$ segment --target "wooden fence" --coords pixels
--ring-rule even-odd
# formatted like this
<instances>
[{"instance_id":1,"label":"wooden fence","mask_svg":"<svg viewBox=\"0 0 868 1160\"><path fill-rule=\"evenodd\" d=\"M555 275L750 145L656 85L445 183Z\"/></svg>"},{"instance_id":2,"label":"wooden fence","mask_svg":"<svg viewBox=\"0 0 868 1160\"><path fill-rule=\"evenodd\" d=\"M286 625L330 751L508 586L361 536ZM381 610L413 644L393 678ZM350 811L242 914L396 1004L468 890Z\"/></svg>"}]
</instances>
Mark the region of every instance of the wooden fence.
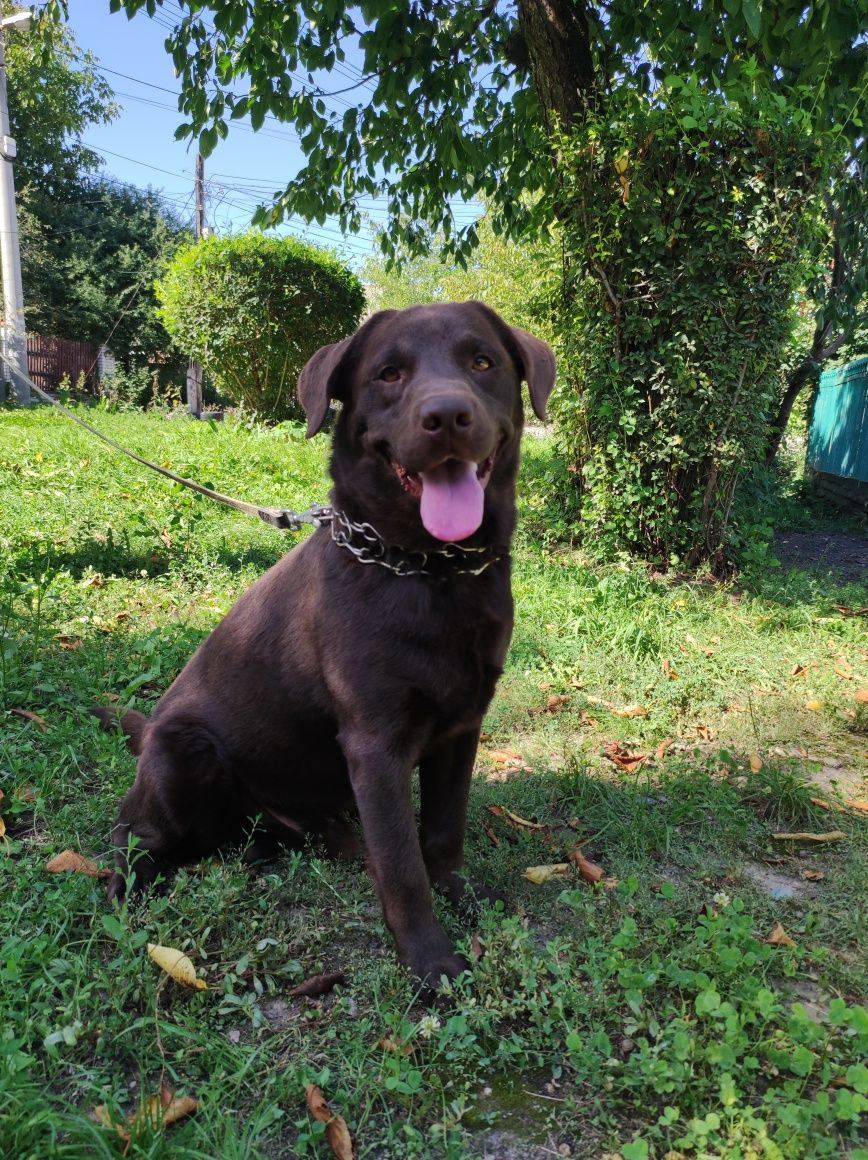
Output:
<instances>
[{"instance_id":1,"label":"wooden fence","mask_svg":"<svg viewBox=\"0 0 868 1160\"><path fill-rule=\"evenodd\" d=\"M27 334L27 351L30 376L38 386L47 391L56 391L65 375L73 387L77 386L80 374L85 376L87 390L96 392L98 372L97 364L99 348L94 344Z\"/></svg>"}]
</instances>

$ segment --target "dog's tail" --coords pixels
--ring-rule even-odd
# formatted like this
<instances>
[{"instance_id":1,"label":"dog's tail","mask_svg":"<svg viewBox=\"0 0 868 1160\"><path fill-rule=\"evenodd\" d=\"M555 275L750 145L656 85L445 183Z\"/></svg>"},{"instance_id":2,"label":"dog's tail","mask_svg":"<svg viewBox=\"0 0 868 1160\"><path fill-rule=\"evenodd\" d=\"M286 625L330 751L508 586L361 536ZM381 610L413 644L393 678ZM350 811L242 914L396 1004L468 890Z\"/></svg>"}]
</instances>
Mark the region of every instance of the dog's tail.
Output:
<instances>
[{"instance_id":1,"label":"dog's tail","mask_svg":"<svg viewBox=\"0 0 868 1160\"><path fill-rule=\"evenodd\" d=\"M90 713L98 718L103 728L109 731L118 730L124 734L128 749L135 755L140 754L144 738L144 732L150 720L143 714L134 710L121 710L114 707L95 707L90 709Z\"/></svg>"}]
</instances>

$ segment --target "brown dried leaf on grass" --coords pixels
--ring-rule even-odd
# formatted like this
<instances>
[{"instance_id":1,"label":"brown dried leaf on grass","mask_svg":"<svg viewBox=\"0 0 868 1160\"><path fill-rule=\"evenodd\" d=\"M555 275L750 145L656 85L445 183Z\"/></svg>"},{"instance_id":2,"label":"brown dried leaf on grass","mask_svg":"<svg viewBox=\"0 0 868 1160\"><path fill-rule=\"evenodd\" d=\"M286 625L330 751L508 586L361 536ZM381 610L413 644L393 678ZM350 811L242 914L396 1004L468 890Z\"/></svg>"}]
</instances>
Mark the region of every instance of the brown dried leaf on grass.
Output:
<instances>
[{"instance_id":1,"label":"brown dried leaf on grass","mask_svg":"<svg viewBox=\"0 0 868 1160\"><path fill-rule=\"evenodd\" d=\"M627 772L634 772L649 760L648 754L633 754L621 748L620 743L612 741L606 744L604 751L605 756L620 768Z\"/></svg>"},{"instance_id":2,"label":"brown dried leaf on grass","mask_svg":"<svg viewBox=\"0 0 868 1160\"><path fill-rule=\"evenodd\" d=\"M674 743L674 739L666 739L659 743L655 750L655 756L658 760L662 760L668 750Z\"/></svg>"},{"instance_id":3,"label":"brown dried leaf on grass","mask_svg":"<svg viewBox=\"0 0 868 1160\"><path fill-rule=\"evenodd\" d=\"M346 982L346 974L342 971L320 974L310 977L288 991L289 997L312 997L324 994L332 990L335 986Z\"/></svg>"},{"instance_id":4,"label":"brown dried leaf on grass","mask_svg":"<svg viewBox=\"0 0 868 1160\"><path fill-rule=\"evenodd\" d=\"M669 659L664 659L661 666L663 674L670 680L677 680L679 675Z\"/></svg>"},{"instance_id":5,"label":"brown dried leaf on grass","mask_svg":"<svg viewBox=\"0 0 868 1160\"><path fill-rule=\"evenodd\" d=\"M707 741L711 741L713 738L713 734L710 728L704 724L698 724L696 727L696 731L699 737Z\"/></svg>"},{"instance_id":6,"label":"brown dried leaf on grass","mask_svg":"<svg viewBox=\"0 0 868 1160\"><path fill-rule=\"evenodd\" d=\"M48 725L44 718L32 711L19 708L11 708L10 712L36 724L43 733L48 732Z\"/></svg>"},{"instance_id":7,"label":"brown dried leaf on grass","mask_svg":"<svg viewBox=\"0 0 868 1160\"><path fill-rule=\"evenodd\" d=\"M807 868L800 871L800 876L804 879L810 881L822 881L825 877L825 873L819 870Z\"/></svg>"},{"instance_id":8,"label":"brown dried leaf on grass","mask_svg":"<svg viewBox=\"0 0 868 1160\"><path fill-rule=\"evenodd\" d=\"M856 691L855 698L858 703L864 704L868 703L868 688L861 688Z\"/></svg>"},{"instance_id":9,"label":"brown dried leaf on grass","mask_svg":"<svg viewBox=\"0 0 868 1160\"><path fill-rule=\"evenodd\" d=\"M571 699L568 695L559 695L555 694L548 697L545 705L540 707L531 707L526 711L531 715L536 715L544 713L553 713L557 712L568 705Z\"/></svg>"},{"instance_id":10,"label":"brown dried leaf on grass","mask_svg":"<svg viewBox=\"0 0 868 1160\"><path fill-rule=\"evenodd\" d=\"M604 876L604 871L597 865L584 857L579 849L575 849L568 854L568 858L575 864L579 871L580 876L587 882L593 884L602 880Z\"/></svg>"},{"instance_id":11,"label":"brown dried leaf on grass","mask_svg":"<svg viewBox=\"0 0 868 1160\"><path fill-rule=\"evenodd\" d=\"M781 923L776 923L773 929L767 938L763 941L768 944L779 946L788 946L792 947L797 945L795 941L787 935Z\"/></svg>"},{"instance_id":12,"label":"brown dried leaf on grass","mask_svg":"<svg viewBox=\"0 0 868 1160\"><path fill-rule=\"evenodd\" d=\"M78 873L93 877L105 878L111 875L111 870L99 867L94 861L68 848L54 857L45 866L46 871L53 873L62 873L67 872Z\"/></svg>"},{"instance_id":13,"label":"brown dried leaf on grass","mask_svg":"<svg viewBox=\"0 0 868 1160\"><path fill-rule=\"evenodd\" d=\"M355 1160L355 1151L350 1133L344 1119L332 1112L319 1087L309 1083L306 1087L306 1098L309 1111L315 1120L326 1124L326 1138L337 1160Z\"/></svg>"},{"instance_id":14,"label":"brown dried leaf on grass","mask_svg":"<svg viewBox=\"0 0 868 1160\"><path fill-rule=\"evenodd\" d=\"M388 1037L385 1037L378 1041L378 1046L383 1050L393 1054L398 1054L406 1056L412 1054L414 1050L413 1046Z\"/></svg>"},{"instance_id":15,"label":"brown dried leaf on grass","mask_svg":"<svg viewBox=\"0 0 868 1160\"><path fill-rule=\"evenodd\" d=\"M501 818L514 827L543 830L547 827L544 824L526 819L502 806L494 804L490 804L485 808L493 815Z\"/></svg>"},{"instance_id":16,"label":"brown dried leaf on grass","mask_svg":"<svg viewBox=\"0 0 868 1160\"><path fill-rule=\"evenodd\" d=\"M757 773L763 768L763 763L759 754L755 753L751 753L749 756L749 762L752 772Z\"/></svg>"},{"instance_id":17,"label":"brown dried leaf on grass","mask_svg":"<svg viewBox=\"0 0 868 1160\"><path fill-rule=\"evenodd\" d=\"M52 639L58 642L61 648L68 651L73 651L82 648L83 641L79 638L72 638L63 633L53 635Z\"/></svg>"},{"instance_id":18,"label":"brown dried leaf on grass","mask_svg":"<svg viewBox=\"0 0 868 1160\"><path fill-rule=\"evenodd\" d=\"M198 1107L198 1102L194 1097L188 1096L176 1097L164 1081L161 1086L159 1096L151 1096L142 1104L131 1118L116 1120L107 1105L99 1105L93 1109L92 1118L98 1123L114 1131L128 1146L136 1133L143 1127L148 1127L153 1130L168 1127L194 1113Z\"/></svg>"}]
</instances>

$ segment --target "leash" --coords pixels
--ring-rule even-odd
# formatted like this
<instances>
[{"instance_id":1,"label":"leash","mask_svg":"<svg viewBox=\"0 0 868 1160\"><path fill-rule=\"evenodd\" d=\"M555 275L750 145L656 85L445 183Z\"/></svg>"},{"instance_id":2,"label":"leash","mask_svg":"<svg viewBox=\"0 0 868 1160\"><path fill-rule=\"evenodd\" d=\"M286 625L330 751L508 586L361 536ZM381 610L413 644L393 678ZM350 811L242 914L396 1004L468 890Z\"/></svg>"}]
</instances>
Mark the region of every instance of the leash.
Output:
<instances>
[{"instance_id":1,"label":"leash","mask_svg":"<svg viewBox=\"0 0 868 1160\"><path fill-rule=\"evenodd\" d=\"M41 389L29 377L23 375L1 351L0 359L27 383L36 395L103 442L138 463L182 486L234 509L256 517L278 529L296 531L309 524L318 527L330 524L334 543L348 552L361 563L381 566L399 576L432 576L443 579L452 574L477 576L510 554L508 547L489 545L473 547L452 543L425 551L409 552L398 546L387 544L376 529L368 522L354 522L344 513L327 505L315 504L308 511L300 513L287 509L263 507L233 498L177 474L129 450L81 418Z\"/></svg>"},{"instance_id":2,"label":"leash","mask_svg":"<svg viewBox=\"0 0 868 1160\"><path fill-rule=\"evenodd\" d=\"M299 513L287 509L263 507L233 498L177 474L129 450L78 416L45 392L28 377L23 375L1 351L0 358L19 378L24 380L38 397L60 411L70 419L108 445L131 459L178 484L234 509L253 516L278 529L296 531L308 524L318 527L332 522L332 510L330 506L315 504L307 512Z\"/></svg>"}]
</instances>

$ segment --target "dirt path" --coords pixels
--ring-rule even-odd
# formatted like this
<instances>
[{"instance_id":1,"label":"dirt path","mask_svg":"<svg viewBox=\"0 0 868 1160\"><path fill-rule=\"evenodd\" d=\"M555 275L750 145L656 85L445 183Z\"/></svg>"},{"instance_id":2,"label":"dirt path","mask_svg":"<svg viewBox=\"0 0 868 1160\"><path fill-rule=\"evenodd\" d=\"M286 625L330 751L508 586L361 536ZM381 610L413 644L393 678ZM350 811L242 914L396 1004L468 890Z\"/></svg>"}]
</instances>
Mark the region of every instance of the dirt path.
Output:
<instances>
[{"instance_id":1,"label":"dirt path","mask_svg":"<svg viewBox=\"0 0 868 1160\"><path fill-rule=\"evenodd\" d=\"M774 544L774 551L784 568L819 568L836 573L842 581L858 581L868 579L868 539L860 536L835 533L811 533L787 532L777 535Z\"/></svg>"}]
</instances>

